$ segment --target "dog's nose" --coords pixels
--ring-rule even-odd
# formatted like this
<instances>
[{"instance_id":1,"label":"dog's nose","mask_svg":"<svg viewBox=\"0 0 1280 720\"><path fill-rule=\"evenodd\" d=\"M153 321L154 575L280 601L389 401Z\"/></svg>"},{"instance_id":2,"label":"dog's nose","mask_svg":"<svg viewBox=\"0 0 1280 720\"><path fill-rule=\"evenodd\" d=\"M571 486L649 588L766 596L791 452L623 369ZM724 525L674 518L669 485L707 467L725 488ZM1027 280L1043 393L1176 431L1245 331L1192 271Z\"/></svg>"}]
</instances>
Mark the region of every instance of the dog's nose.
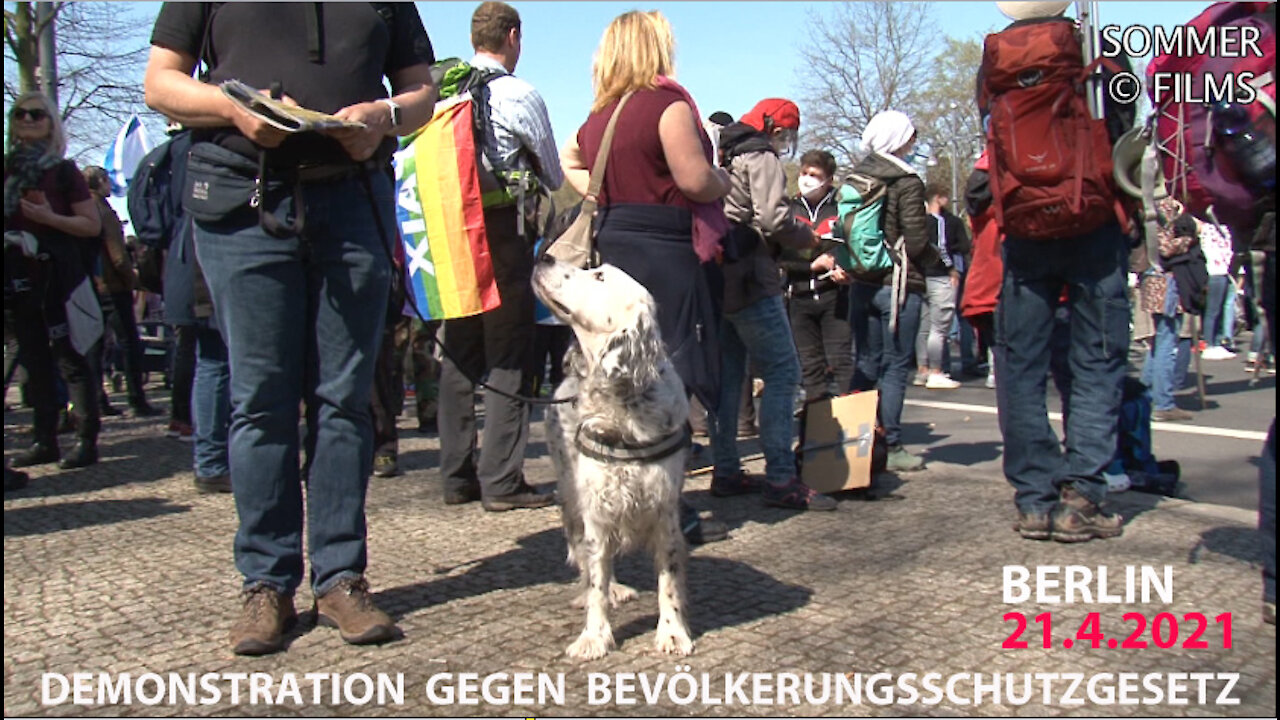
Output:
<instances>
[{"instance_id":1,"label":"dog's nose","mask_svg":"<svg viewBox=\"0 0 1280 720\"><path fill-rule=\"evenodd\" d=\"M544 253L540 256L539 261L544 264L552 265L556 262L555 258L547 253Z\"/></svg>"}]
</instances>

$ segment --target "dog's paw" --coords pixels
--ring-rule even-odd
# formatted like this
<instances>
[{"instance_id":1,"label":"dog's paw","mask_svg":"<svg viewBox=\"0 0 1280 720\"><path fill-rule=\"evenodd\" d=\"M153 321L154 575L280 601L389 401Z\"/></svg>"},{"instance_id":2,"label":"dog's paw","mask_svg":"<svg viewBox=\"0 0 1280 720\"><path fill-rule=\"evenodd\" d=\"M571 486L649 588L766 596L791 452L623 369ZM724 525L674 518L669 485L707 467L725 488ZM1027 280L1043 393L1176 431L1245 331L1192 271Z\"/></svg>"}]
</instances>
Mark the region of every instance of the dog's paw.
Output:
<instances>
[{"instance_id":1,"label":"dog's paw","mask_svg":"<svg viewBox=\"0 0 1280 720\"><path fill-rule=\"evenodd\" d=\"M659 653L671 655L687 656L693 652L694 644L686 632L682 630L674 631L659 631L655 639L655 648Z\"/></svg>"},{"instance_id":2,"label":"dog's paw","mask_svg":"<svg viewBox=\"0 0 1280 720\"><path fill-rule=\"evenodd\" d=\"M614 581L610 586L609 597L611 607L615 608L638 597L638 593L634 588Z\"/></svg>"},{"instance_id":3,"label":"dog's paw","mask_svg":"<svg viewBox=\"0 0 1280 720\"><path fill-rule=\"evenodd\" d=\"M597 660L607 654L609 650L616 647L611 633L603 635L590 633L585 631L566 649L565 653L568 657L578 660Z\"/></svg>"},{"instance_id":4,"label":"dog's paw","mask_svg":"<svg viewBox=\"0 0 1280 720\"><path fill-rule=\"evenodd\" d=\"M638 597L638 593L635 589L620 583L615 582L610 584L609 599L610 607L615 608ZM591 590L584 590L574 597L571 603L571 607L578 609L586 608L588 603L587 598Z\"/></svg>"}]
</instances>

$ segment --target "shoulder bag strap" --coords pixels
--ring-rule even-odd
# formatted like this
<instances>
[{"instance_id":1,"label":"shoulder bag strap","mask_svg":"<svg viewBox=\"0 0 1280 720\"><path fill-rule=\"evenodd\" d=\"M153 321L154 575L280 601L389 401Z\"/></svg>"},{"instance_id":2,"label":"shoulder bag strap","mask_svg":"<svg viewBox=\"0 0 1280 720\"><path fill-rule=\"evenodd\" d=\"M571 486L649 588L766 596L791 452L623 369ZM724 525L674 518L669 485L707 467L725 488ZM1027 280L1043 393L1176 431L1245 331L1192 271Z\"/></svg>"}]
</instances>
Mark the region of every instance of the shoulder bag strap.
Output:
<instances>
[{"instance_id":1,"label":"shoulder bag strap","mask_svg":"<svg viewBox=\"0 0 1280 720\"><path fill-rule=\"evenodd\" d=\"M598 200L603 184L607 162L617 122L623 108L633 93L629 92L622 96L606 127L590 178L588 191L583 203L585 210L589 207L593 214L598 206Z\"/></svg>"}]
</instances>

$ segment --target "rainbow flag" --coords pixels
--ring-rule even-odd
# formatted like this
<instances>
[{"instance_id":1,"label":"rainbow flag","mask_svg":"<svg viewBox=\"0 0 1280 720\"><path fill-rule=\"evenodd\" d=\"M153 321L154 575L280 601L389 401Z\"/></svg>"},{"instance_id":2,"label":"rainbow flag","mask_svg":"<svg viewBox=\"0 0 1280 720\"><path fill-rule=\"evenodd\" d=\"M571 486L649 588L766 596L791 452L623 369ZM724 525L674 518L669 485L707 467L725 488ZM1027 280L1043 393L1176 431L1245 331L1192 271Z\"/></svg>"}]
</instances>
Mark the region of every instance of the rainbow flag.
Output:
<instances>
[{"instance_id":1,"label":"rainbow flag","mask_svg":"<svg viewBox=\"0 0 1280 720\"><path fill-rule=\"evenodd\" d=\"M481 194L472 126L474 108L467 95L438 105L431 121L415 134L403 140L395 158L398 222L405 251L408 280L420 312L427 319L453 319L479 314L498 307L501 301L494 276L481 203Z\"/></svg>"}]
</instances>

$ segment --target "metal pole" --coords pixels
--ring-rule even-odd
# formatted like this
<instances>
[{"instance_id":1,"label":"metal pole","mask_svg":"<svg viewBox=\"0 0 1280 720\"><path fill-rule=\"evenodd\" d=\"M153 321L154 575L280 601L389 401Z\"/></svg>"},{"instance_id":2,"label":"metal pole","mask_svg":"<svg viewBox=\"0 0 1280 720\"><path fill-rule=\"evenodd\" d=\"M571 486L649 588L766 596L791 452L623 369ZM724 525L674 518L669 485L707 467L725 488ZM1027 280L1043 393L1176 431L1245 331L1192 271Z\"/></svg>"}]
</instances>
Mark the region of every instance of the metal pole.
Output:
<instances>
[{"instance_id":1,"label":"metal pole","mask_svg":"<svg viewBox=\"0 0 1280 720\"><path fill-rule=\"evenodd\" d=\"M40 72L40 83L42 92L48 97L55 108L59 107L57 87L58 81L56 62L55 33L54 29L55 17L55 10L52 2L36 2L36 13L37 23L40 30L38 41L38 53Z\"/></svg>"},{"instance_id":2,"label":"metal pole","mask_svg":"<svg viewBox=\"0 0 1280 720\"><path fill-rule=\"evenodd\" d=\"M1081 1L1076 3L1080 29L1082 37L1082 50L1085 64L1088 64L1098 57L1100 51L1097 30L1097 2L1089 2ZM1087 101L1091 116L1095 119L1102 119L1102 83L1100 73L1096 71L1086 83Z\"/></svg>"}]
</instances>

